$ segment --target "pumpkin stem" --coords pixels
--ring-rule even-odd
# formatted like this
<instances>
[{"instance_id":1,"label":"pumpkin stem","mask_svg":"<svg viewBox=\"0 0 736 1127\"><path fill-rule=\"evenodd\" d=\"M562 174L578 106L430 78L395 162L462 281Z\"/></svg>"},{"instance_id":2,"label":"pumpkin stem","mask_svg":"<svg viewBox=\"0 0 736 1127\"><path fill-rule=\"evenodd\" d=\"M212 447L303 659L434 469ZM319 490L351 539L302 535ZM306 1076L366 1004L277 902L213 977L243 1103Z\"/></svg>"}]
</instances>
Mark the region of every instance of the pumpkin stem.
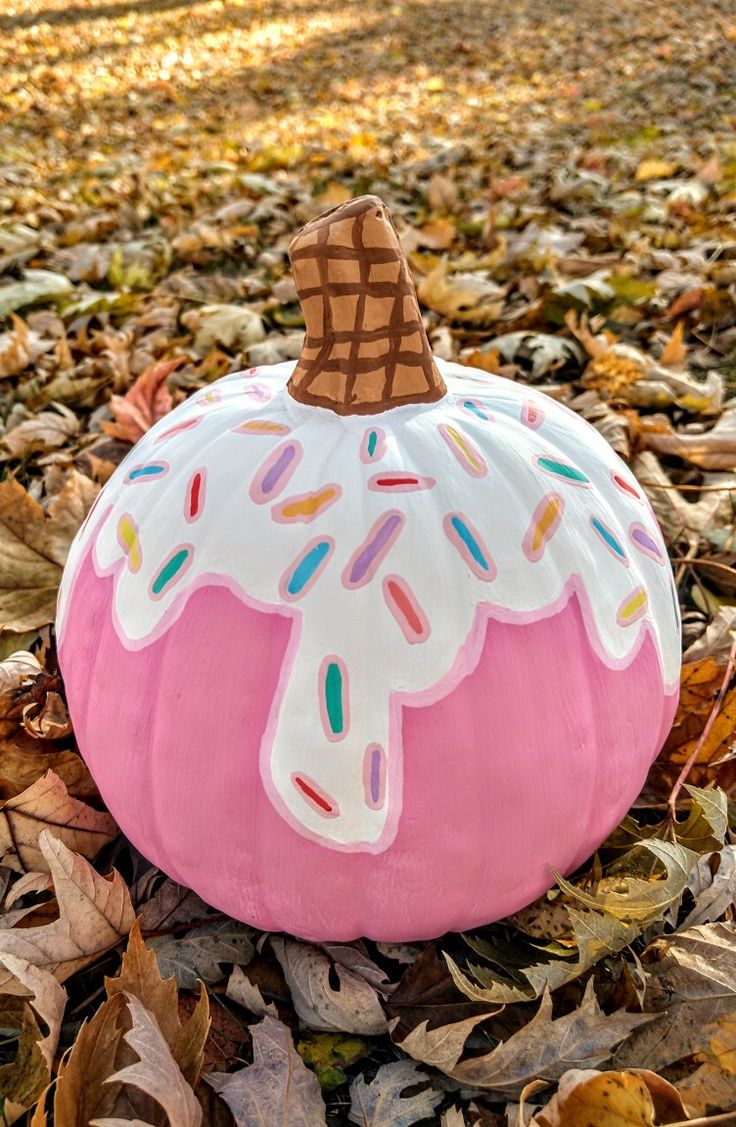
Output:
<instances>
[{"instance_id":1,"label":"pumpkin stem","mask_svg":"<svg viewBox=\"0 0 736 1127\"><path fill-rule=\"evenodd\" d=\"M374 196L364 196L327 211L305 226L294 238L289 249L296 286L305 320L306 338L301 355L287 386L291 396L302 403L329 408L339 414L374 414L408 403L433 402L446 395L446 386L436 366L421 319L415 287L393 224L382 201Z\"/></svg>"}]
</instances>

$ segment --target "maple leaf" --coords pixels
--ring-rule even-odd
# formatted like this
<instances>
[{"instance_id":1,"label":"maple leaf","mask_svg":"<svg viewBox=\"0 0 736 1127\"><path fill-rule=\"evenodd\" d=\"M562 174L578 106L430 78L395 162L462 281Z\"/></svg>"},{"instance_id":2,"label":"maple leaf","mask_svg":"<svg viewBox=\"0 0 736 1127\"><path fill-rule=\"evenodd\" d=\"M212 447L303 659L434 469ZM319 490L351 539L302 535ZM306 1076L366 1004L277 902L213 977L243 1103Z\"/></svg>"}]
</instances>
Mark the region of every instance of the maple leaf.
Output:
<instances>
[{"instance_id":1,"label":"maple leaf","mask_svg":"<svg viewBox=\"0 0 736 1127\"><path fill-rule=\"evenodd\" d=\"M251 1027L254 1060L251 1065L232 1074L210 1073L204 1078L222 1097L230 1109L238 1127L249 1127L253 1124L287 1124L291 1127L325 1127L325 1110L316 1076L306 1067L294 1048L289 1030L282 1022L267 1013L260 1023Z\"/></svg>"},{"instance_id":2,"label":"maple leaf","mask_svg":"<svg viewBox=\"0 0 736 1127\"><path fill-rule=\"evenodd\" d=\"M115 422L102 422L103 430L113 438L134 444L158 421L173 409L173 399L165 383L173 371L183 363L183 357L173 359L155 362L145 369L124 396L112 395L110 405Z\"/></svg>"},{"instance_id":3,"label":"maple leaf","mask_svg":"<svg viewBox=\"0 0 736 1127\"><path fill-rule=\"evenodd\" d=\"M36 629L55 620L56 598L63 568L73 538L96 498L100 488L89 479L76 471L71 471L61 491L51 499L46 511L12 477L0 483L0 628L18 632Z\"/></svg>"}]
</instances>

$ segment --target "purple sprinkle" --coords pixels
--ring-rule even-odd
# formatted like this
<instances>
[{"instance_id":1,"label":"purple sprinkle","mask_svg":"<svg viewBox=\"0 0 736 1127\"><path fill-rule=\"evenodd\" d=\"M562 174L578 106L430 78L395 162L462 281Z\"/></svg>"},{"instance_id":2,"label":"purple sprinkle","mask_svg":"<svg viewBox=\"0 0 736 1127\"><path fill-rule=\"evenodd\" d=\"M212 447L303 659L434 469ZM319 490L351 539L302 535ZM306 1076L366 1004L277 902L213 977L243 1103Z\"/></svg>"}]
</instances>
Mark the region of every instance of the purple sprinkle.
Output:
<instances>
[{"instance_id":1,"label":"purple sprinkle","mask_svg":"<svg viewBox=\"0 0 736 1127\"><path fill-rule=\"evenodd\" d=\"M661 551L656 543L643 528L637 527L632 530L631 537L635 543L646 551L651 553L659 559L662 559Z\"/></svg>"},{"instance_id":2,"label":"purple sprinkle","mask_svg":"<svg viewBox=\"0 0 736 1127\"><path fill-rule=\"evenodd\" d=\"M376 557L383 550L403 518L399 514L394 513L389 515L363 550L353 564L349 577L349 584L358 584L365 576Z\"/></svg>"},{"instance_id":3,"label":"purple sprinkle","mask_svg":"<svg viewBox=\"0 0 736 1127\"><path fill-rule=\"evenodd\" d=\"M279 479L293 460L295 456L296 450L294 444L287 444L277 461L270 468L264 477L261 485L261 489L264 494L272 492Z\"/></svg>"},{"instance_id":4,"label":"purple sprinkle","mask_svg":"<svg viewBox=\"0 0 736 1127\"><path fill-rule=\"evenodd\" d=\"M371 802L374 806L378 806L381 798L381 778L383 758L383 754L382 750L379 746L375 746L371 752L370 779L370 794Z\"/></svg>"}]
</instances>

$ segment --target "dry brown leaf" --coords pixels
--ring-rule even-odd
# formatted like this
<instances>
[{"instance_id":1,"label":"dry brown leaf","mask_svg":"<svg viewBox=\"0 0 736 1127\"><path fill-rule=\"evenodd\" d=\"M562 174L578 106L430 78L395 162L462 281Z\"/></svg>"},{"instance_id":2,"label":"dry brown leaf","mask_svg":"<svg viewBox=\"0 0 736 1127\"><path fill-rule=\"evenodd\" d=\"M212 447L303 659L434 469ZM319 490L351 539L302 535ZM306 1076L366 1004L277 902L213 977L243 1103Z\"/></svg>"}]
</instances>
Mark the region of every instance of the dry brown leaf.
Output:
<instances>
[{"instance_id":1,"label":"dry brown leaf","mask_svg":"<svg viewBox=\"0 0 736 1127\"><path fill-rule=\"evenodd\" d=\"M665 744L650 772L649 783L661 793L671 788L682 767L700 740L723 682L725 668L710 657L702 660L685 664L682 668L680 701L672 728ZM723 771L718 771L717 763L727 755L736 737L736 685L726 693L719 712L702 746L688 779L691 784L702 787L717 778L719 784L727 790L727 780Z\"/></svg>"},{"instance_id":2,"label":"dry brown leaf","mask_svg":"<svg viewBox=\"0 0 736 1127\"><path fill-rule=\"evenodd\" d=\"M719 1111L729 1111L736 1110L736 1075L724 1071L705 1061L694 1071L677 1082L677 1090L691 1115L702 1116Z\"/></svg>"},{"instance_id":3,"label":"dry brown leaf","mask_svg":"<svg viewBox=\"0 0 736 1127\"><path fill-rule=\"evenodd\" d=\"M278 1019L278 1012L276 1007L272 1002L266 1003L259 987L248 978L242 968L236 965L231 973L226 989L226 996L233 1001L244 1007L257 1016L262 1017L268 1014Z\"/></svg>"},{"instance_id":4,"label":"dry brown leaf","mask_svg":"<svg viewBox=\"0 0 736 1127\"><path fill-rule=\"evenodd\" d=\"M679 321L665 345L660 356L660 362L663 366L677 370L683 366L687 355L687 348L683 341L685 321Z\"/></svg>"},{"instance_id":5,"label":"dry brown leaf","mask_svg":"<svg viewBox=\"0 0 736 1127\"><path fill-rule=\"evenodd\" d=\"M45 411L22 422L4 435L3 442L13 458L21 459L32 453L52 450L65 445L78 434L80 422L76 414L67 407L57 403L54 411Z\"/></svg>"},{"instance_id":6,"label":"dry brown leaf","mask_svg":"<svg viewBox=\"0 0 736 1127\"><path fill-rule=\"evenodd\" d=\"M100 812L70 796L64 782L50 769L43 777L19 795L6 801L0 809L0 847L1 863L19 872L50 871L50 867L39 844L39 834L45 828L50 828L56 838L69 848L89 859L94 858L103 845L113 840L119 831L115 822L109 814Z\"/></svg>"},{"instance_id":7,"label":"dry brown leaf","mask_svg":"<svg viewBox=\"0 0 736 1127\"><path fill-rule=\"evenodd\" d=\"M721 1015L708 1029L710 1035L709 1046L703 1055L714 1064L724 1071L736 1076L736 1010Z\"/></svg>"},{"instance_id":8,"label":"dry brown leaf","mask_svg":"<svg viewBox=\"0 0 736 1127\"><path fill-rule=\"evenodd\" d=\"M5 898L4 907L6 912L23 896L52 889L53 883L49 872L28 872L15 881Z\"/></svg>"},{"instance_id":9,"label":"dry brown leaf","mask_svg":"<svg viewBox=\"0 0 736 1127\"><path fill-rule=\"evenodd\" d=\"M174 977L165 980L161 977L155 953L143 941L137 920L130 931L127 949L123 957L119 976L104 978L108 999L121 992L138 997L154 1017L176 1063L187 1081L195 1086L203 1063L203 1051L210 1023L208 997L203 989L195 1010L184 1024L180 1021L178 1010L178 991Z\"/></svg>"},{"instance_id":10,"label":"dry brown leaf","mask_svg":"<svg viewBox=\"0 0 736 1127\"><path fill-rule=\"evenodd\" d=\"M238 1127L253 1127L257 1124L287 1124L291 1127L325 1127L325 1110L316 1076L306 1066L294 1048L289 1029L274 1017L266 1015L260 1023L251 1027L253 1042L253 1064L232 1074L211 1073L204 1078L222 1097L230 1109Z\"/></svg>"},{"instance_id":11,"label":"dry brown leaf","mask_svg":"<svg viewBox=\"0 0 736 1127\"><path fill-rule=\"evenodd\" d=\"M31 351L29 347L29 328L22 319L13 313L11 317L13 330L0 334L0 378L16 375L20 372L30 363Z\"/></svg>"},{"instance_id":12,"label":"dry brown leaf","mask_svg":"<svg viewBox=\"0 0 736 1127\"><path fill-rule=\"evenodd\" d=\"M494 282L480 274L460 273L449 273L446 261L442 262L421 281L418 287L418 294L421 301L430 308L455 321L481 325L491 324L500 318L505 301L505 290Z\"/></svg>"},{"instance_id":13,"label":"dry brown leaf","mask_svg":"<svg viewBox=\"0 0 736 1127\"><path fill-rule=\"evenodd\" d=\"M39 835L39 847L52 876L60 917L51 923L35 927L0 930L0 951L25 960L50 972L61 982L114 945L129 932L135 917L127 887L119 874L113 870L112 880L108 880L99 875L83 857L73 853L46 829ZM12 975L0 972L0 990L9 993L18 993L12 987Z\"/></svg>"},{"instance_id":14,"label":"dry brown leaf","mask_svg":"<svg viewBox=\"0 0 736 1127\"><path fill-rule=\"evenodd\" d=\"M687 1112L675 1088L662 1078L647 1070L614 1071L602 1073L595 1070L571 1069L561 1078L558 1091L546 1108L532 1118L529 1127L594 1127L652 1127L656 1124L678 1123L687 1118Z\"/></svg>"},{"instance_id":15,"label":"dry brown leaf","mask_svg":"<svg viewBox=\"0 0 736 1127\"><path fill-rule=\"evenodd\" d=\"M202 1111L192 1089L183 1076L173 1057L156 1019L135 995L126 993L124 995L132 1021L132 1026L122 1037L140 1059L118 1070L108 1077L105 1082L132 1086L157 1102L167 1114L170 1127L200 1127ZM121 1120L104 1117L90 1120L90 1127L109 1127L117 1122L130 1122L129 1116Z\"/></svg>"},{"instance_id":16,"label":"dry brown leaf","mask_svg":"<svg viewBox=\"0 0 736 1127\"><path fill-rule=\"evenodd\" d=\"M31 998L22 1003L23 1011L20 1040L16 1059L11 1063L0 1066L0 1093L5 1099L3 1110L7 1121L11 1122L31 1106L36 1101L51 1079L53 1061L57 1049L67 997L66 991L48 972L8 953L0 952L0 965L13 979ZM48 1032L43 1036L29 1006L43 1022Z\"/></svg>"},{"instance_id":17,"label":"dry brown leaf","mask_svg":"<svg viewBox=\"0 0 736 1127\"><path fill-rule=\"evenodd\" d=\"M728 471L736 468L736 410L729 408L723 414L714 427L709 431L699 434L681 433L674 431L667 433L657 433L644 430L641 435L642 446L655 451L657 454L680 457L703 469L711 471Z\"/></svg>"},{"instance_id":18,"label":"dry brown leaf","mask_svg":"<svg viewBox=\"0 0 736 1127\"><path fill-rule=\"evenodd\" d=\"M58 586L72 539L91 507L100 488L83 475L71 470L65 486L51 501L46 511L12 477L0 483L0 628L18 632L35 629L54 621Z\"/></svg>"},{"instance_id":19,"label":"dry brown leaf","mask_svg":"<svg viewBox=\"0 0 736 1127\"><path fill-rule=\"evenodd\" d=\"M3 737L2 726L0 721L0 800L8 799L20 794L30 786L49 769L61 778L69 793L80 799L88 799L98 796L97 788L84 762L78 754L70 750L59 750L52 744L32 738L23 731L15 735Z\"/></svg>"},{"instance_id":20,"label":"dry brown leaf","mask_svg":"<svg viewBox=\"0 0 736 1127\"><path fill-rule=\"evenodd\" d=\"M72 733L72 726L66 705L59 693L48 691L41 703L32 703L24 706L22 716L23 726L26 732L34 738L40 740L48 740L63 739Z\"/></svg>"},{"instance_id":21,"label":"dry brown leaf","mask_svg":"<svg viewBox=\"0 0 736 1127\"><path fill-rule=\"evenodd\" d=\"M167 380L174 370L182 364L183 357L153 363L142 372L125 396L112 395L110 405L115 422L102 422L103 430L113 438L134 444L158 421L171 411L174 401L167 387Z\"/></svg>"}]
</instances>

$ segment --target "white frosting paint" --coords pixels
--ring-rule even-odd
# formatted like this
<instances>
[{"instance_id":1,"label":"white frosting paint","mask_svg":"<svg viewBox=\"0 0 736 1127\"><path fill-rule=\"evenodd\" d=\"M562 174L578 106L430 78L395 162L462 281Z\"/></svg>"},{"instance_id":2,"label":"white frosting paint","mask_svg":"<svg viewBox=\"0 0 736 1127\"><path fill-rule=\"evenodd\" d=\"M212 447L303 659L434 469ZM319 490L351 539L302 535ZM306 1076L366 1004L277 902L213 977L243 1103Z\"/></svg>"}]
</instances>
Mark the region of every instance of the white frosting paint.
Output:
<instances>
[{"instance_id":1,"label":"white frosting paint","mask_svg":"<svg viewBox=\"0 0 736 1127\"><path fill-rule=\"evenodd\" d=\"M231 375L184 403L147 433L106 484L95 512L74 540L61 589L57 629L63 637L71 585L92 540L96 572L114 574L114 619L122 643L132 650L146 646L184 612L188 595L205 584L227 585L250 606L293 618L292 638L261 751L262 780L277 808L299 832L339 849L381 851L392 842L401 808L401 700L419 703L439 699L477 665L488 616L522 622L556 613L574 590L579 596L592 646L610 666L630 663L648 631L654 640L666 687L676 683L680 664L680 632L672 577L659 529L641 488L601 435L574 413L531 388L438 360L449 394L441 402L399 407L375 416L342 416L294 401L284 389L292 363ZM332 660L346 683L344 734L331 732L320 691L321 677ZM288 591L290 566L306 549L323 542L328 552L321 572L295 599ZM355 575L362 543L388 519L391 545L375 567ZM493 558L484 570L462 546L452 516L459 513ZM171 585L153 589L163 566L178 551L190 553ZM317 493L324 502L318 513L297 519L291 506ZM306 797L295 775L330 800L331 817ZM423 487L380 488L380 479L417 475ZM414 626L395 607L409 591L418 604ZM553 473L545 460L563 463L588 480L581 482ZM388 760L379 795L371 769L380 757L382 748ZM284 433L247 433L234 427L266 421ZM550 501L548 539L535 538L533 521L544 516ZM136 467L165 465L160 477L136 477ZM197 473L200 509L192 520L191 489ZM281 464L280 489L270 489L269 469ZM602 526L626 552L623 561L600 531ZM369 452L369 431L377 431L373 461ZM297 444L278 461L286 442Z\"/></svg>"}]
</instances>

